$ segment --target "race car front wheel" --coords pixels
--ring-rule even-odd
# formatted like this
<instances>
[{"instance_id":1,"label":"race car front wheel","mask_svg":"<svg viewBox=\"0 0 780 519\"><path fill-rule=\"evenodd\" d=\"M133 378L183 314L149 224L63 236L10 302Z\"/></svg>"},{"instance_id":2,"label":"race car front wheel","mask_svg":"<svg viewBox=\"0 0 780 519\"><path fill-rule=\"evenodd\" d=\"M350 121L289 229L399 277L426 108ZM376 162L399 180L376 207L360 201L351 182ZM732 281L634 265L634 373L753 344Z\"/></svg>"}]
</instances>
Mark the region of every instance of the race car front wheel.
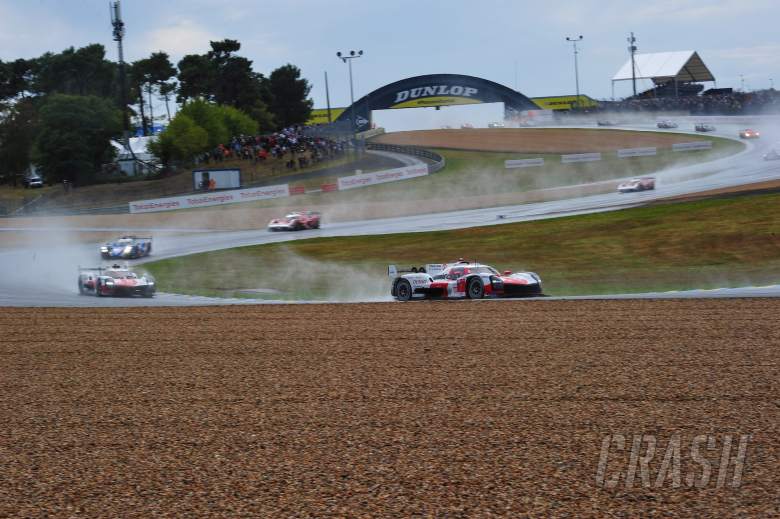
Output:
<instances>
[{"instance_id":1,"label":"race car front wheel","mask_svg":"<svg viewBox=\"0 0 780 519\"><path fill-rule=\"evenodd\" d=\"M481 278L475 277L468 281L467 290L467 297L471 299L479 299L483 298L484 294L484 283Z\"/></svg>"},{"instance_id":2,"label":"race car front wheel","mask_svg":"<svg viewBox=\"0 0 780 519\"><path fill-rule=\"evenodd\" d=\"M405 279L401 279L397 282L396 289L396 299L400 301L409 301L412 296L412 289L411 285L409 281Z\"/></svg>"}]
</instances>

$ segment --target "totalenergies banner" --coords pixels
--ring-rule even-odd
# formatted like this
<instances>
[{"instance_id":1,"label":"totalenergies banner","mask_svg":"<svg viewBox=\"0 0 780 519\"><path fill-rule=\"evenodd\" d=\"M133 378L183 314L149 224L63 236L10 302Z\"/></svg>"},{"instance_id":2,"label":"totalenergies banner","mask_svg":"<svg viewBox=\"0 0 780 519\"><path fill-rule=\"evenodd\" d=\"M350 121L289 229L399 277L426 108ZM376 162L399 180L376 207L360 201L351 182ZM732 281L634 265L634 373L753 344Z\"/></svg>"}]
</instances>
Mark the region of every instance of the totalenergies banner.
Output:
<instances>
[{"instance_id":1,"label":"totalenergies banner","mask_svg":"<svg viewBox=\"0 0 780 519\"><path fill-rule=\"evenodd\" d=\"M246 189L225 191L146 200L129 202L130 213L144 213L166 211L227 204L261 200L287 197L291 195L288 183L283 185L267 186Z\"/></svg>"},{"instance_id":2,"label":"totalenergies banner","mask_svg":"<svg viewBox=\"0 0 780 519\"><path fill-rule=\"evenodd\" d=\"M328 118L328 108L320 109L313 109L310 114L310 117L306 123L309 126L329 124L335 121L347 108L330 108L330 121Z\"/></svg>"},{"instance_id":3,"label":"totalenergies banner","mask_svg":"<svg viewBox=\"0 0 780 519\"><path fill-rule=\"evenodd\" d=\"M399 168L338 178L338 190L344 190L397 181L428 175L428 166L424 164Z\"/></svg>"}]
</instances>

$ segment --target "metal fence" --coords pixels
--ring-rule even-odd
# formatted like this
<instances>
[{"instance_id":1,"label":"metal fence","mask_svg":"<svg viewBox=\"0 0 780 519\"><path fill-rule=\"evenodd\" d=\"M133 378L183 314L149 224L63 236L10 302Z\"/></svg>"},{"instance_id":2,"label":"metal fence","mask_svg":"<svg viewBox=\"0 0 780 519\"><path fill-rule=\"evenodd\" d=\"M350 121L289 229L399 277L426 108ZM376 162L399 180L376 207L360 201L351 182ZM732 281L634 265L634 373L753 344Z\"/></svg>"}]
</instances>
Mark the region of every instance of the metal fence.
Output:
<instances>
[{"instance_id":1,"label":"metal fence","mask_svg":"<svg viewBox=\"0 0 780 519\"><path fill-rule=\"evenodd\" d=\"M425 159L429 161L429 172L434 173L439 171L444 168L446 164L445 159L442 155L424 148L413 146L407 146L368 142L365 149L379 151L384 151L409 155Z\"/></svg>"}]
</instances>

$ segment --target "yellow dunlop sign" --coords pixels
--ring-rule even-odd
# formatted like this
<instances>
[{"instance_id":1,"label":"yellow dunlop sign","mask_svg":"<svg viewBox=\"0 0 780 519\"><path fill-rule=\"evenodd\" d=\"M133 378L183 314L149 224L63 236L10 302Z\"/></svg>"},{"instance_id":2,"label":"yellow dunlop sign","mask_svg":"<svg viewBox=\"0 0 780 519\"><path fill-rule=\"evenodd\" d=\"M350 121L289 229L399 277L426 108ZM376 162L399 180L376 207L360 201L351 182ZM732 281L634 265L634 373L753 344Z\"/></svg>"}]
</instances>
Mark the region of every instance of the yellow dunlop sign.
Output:
<instances>
[{"instance_id":1,"label":"yellow dunlop sign","mask_svg":"<svg viewBox=\"0 0 780 519\"><path fill-rule=\"evenodd\" d=\"M328 111L325 107L325 109L312 109L310 114L310 118L305 124L310 126L312 125L329 124L328 115ZM334 122L347 108L330 108L331 116L331 121L329 122Z\"/></svg>"},{"instance_id":2,"label":"yellow dunlop sign","mask_svg":"<svg viewBox=\"0 0 780 519\"><path fill-rule=\"evenodd\" d=\"M419 98L406 101L393 105L389 108L395 109L404 108L413 108L437 106L476 104L483 103L480 100L466 97L426 97L424 98Z\"/></svg>"},{"instance_id":3,"label":"yellow dunlop sign","mask_svg":"<svg viewBox=\"0 0 780 519\"><path fill-rule=\"evenodd\" d=\"M531 99L539 108L547 110L569 110L577 105L577 95L570 95L568 96L536 97ZM597 101L585 95L579 95L579 108L591 108L599 106Z\"/></svg>"}]
</instances>

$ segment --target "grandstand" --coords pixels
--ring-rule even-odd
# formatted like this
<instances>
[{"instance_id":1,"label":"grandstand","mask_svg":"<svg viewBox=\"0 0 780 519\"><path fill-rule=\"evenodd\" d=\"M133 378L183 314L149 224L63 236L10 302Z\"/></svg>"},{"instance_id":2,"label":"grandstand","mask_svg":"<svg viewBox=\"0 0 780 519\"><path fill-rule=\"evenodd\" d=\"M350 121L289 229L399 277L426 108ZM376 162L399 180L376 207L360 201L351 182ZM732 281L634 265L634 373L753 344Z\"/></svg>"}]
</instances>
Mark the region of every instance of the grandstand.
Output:
<instances>
[{"instance_id":1,"label":"grandstand","mask_svg":"<svg viewBox=\"0 0 780 519\"><path fill-rule=\"evenodd\" d=\"M676 97L697 95L705 88L699 83L706 82L716 82L713 75L696 51L669 52L640 54L635 55L633 68L631 58L622 66L612 79L612 95L614 99L614 90L616 82L636 80L651 80L654 86L636 96L640 98L665 97Z\"/></svg>"}]
</instances>

